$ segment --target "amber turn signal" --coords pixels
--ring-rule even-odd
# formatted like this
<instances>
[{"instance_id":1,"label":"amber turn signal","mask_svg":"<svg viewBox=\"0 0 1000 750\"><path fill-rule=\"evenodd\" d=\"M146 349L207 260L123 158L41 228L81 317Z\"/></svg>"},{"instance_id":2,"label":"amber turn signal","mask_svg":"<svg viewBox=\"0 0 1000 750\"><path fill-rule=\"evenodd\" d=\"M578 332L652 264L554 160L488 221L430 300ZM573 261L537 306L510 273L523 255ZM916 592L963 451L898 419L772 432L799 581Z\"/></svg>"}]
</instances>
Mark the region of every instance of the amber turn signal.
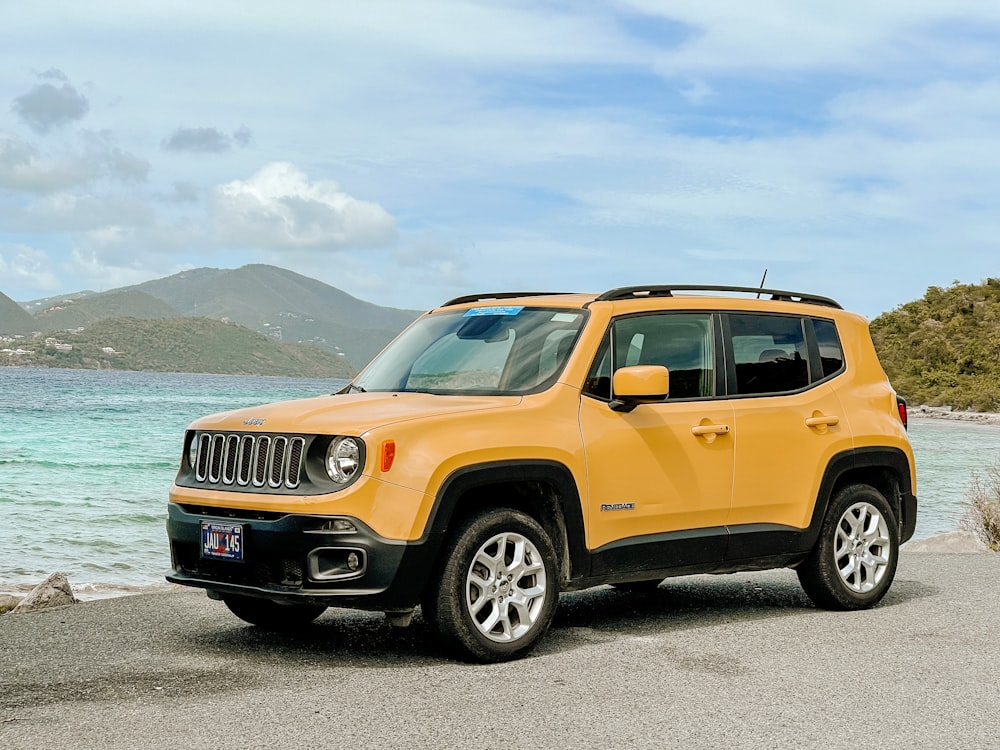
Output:
<instances>
[{"instance_id":1,"label":"amber turn signal","mask_svg":"<svg viewBox=\"0 0 1000 750\"><path fill-rule=\"evenodd\" d=\"M386 440L381 445L381 453L380 468L382 472L387 472L392 468L396 453L396 446L394 440Z\"/></svg>"}]
</instances>

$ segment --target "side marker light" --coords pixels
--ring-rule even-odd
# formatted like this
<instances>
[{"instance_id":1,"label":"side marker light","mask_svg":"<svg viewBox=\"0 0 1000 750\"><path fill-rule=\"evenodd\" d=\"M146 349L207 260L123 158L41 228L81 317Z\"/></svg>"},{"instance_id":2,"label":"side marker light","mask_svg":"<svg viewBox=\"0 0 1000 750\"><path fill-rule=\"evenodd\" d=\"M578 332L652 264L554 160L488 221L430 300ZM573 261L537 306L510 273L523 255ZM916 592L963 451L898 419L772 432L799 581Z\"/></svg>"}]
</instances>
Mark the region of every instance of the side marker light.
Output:
<instances>
[{"instance_id":1,"label":"side marker light","mask_svg":"<svg viewBox=\"0 0 1000 750\"><path fill-rule=\"evenodd\" d=\"M389 471L393 464L396 454L396 445L394 440L386 440L381 445L381 453L380 468L383 473Z\"/></svg>"}]
</instances>

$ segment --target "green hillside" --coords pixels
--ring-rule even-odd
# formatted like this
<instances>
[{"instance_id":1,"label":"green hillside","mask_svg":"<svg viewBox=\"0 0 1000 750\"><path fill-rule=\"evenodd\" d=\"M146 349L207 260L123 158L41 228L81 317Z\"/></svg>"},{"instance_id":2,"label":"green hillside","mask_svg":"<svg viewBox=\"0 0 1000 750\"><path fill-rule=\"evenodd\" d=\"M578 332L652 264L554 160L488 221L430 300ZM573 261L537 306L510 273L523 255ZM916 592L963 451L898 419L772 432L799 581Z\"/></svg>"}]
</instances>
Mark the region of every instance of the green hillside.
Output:
<instances>
[{"instance_id":1,"label":"green hillside","mask_svg":"<svg viewBox=\"0 0 1000 750\"><path fill-rule=\"evenodd\" d=\"M930 287L923 298L903 305L871 322L872 335L882 363L895 388L912 405L924 404L982 411L1000 411L1000 279L992 278L978 285L956 283L948 288Z\"/></svg>"},{"instance_id":2,"label":"green hillside","mask_svg":"<svg viewBox=\"0 0 1000 750\"><path fill-rule=\"evenodd\" d=\"M144 319L155 319L176 317L180 314L168 304L147 293L135 290L115 290L107 292L85 296L72 300L62 300L35 314L35 330L51 331L71 329L89 325L104 319L128 317Z\"/></svg>"},{"instance_id":3,"label":"green hillside","mask_svg":"<svg viewBox=\"0 0 1000 750\"><path fill-rule=\"evenodd\" d=\"M284 269L260 264L245 266L234 270L196 269L131 287L160 299L184 315L202 316L233 321L282 341L314 343L335 352L343 352L355 368L363 366L402 329L418 316L418 312L383 307L357 299L332 286Z\"/></svg>"},{"instance_id":4,"label":"green hillside","mask_svg":"<svg viewBox=\"0 0 1000 750\"><path fill-rule=\"evenodd\" d=\"M97 294L99 293L89 290L81 290L81 291L53 296L45 298L41 298L22 303L22 307L32 315L48 308Z\"/></svg>"},{"instance_id":5,"label":"green hillside","mask_svg":"<svg viewBox=\"0 0 1000 750\"><path fill-rule=\"evenodd\" d=\"M333 378L348 378L353 373L345 358L313 345L283 344L240 326L204 318L173 318L153 320L132 318L117 318L100 321L75 334L63 333L56 336L63 349L57 348L55 340L46 345L42 337L24 341L22 347L33 351L33 355L21 357L9 363L37 367L128 370ZM8 363L0 358L0 365Z\"/></svg>"},{"instance_id":6,"label":"green hillside","mask_svg":"<svg viewBox=\"0 0 1000 750\"><path fill-rule=\"evenodd\" d=\"M25 334L37 329L34 321L31 316L16 302L0 292L0 335L9 334Z\"/></svg>"}]
</instances>

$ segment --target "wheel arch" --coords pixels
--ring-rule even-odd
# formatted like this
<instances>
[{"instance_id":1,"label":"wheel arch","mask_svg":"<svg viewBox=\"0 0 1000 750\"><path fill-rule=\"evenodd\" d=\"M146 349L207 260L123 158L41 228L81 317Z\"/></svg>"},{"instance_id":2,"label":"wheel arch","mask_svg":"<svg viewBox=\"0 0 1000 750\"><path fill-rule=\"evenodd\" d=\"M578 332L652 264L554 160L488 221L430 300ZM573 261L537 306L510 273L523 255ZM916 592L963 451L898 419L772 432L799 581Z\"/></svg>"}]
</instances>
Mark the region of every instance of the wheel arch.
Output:
<instances>
[{"instance_id":1,"label":"wheel arch","mask_svg":"<svg viewBox=\"0 0 1000 750\"><path fill-rule=\"evenodd\" d=\"M907 456L901 449L890 447L869 447L845 451L834 456L826 467L814 508L812 518L806 535L809 549L815 544L828 506L831 500L843 487L854 484L866 484L875 488L885 497L896 516L899 527L899 539L901 544L912 537L916 520L916 501L912 489L913 485Z\"/></svg>"},{"instance_id":2,"label":"wheel arch","mask_svg":"<svg viewBox=\"0 0 1000 750\"><path fill-rule=\"evenodd\" d=\"M467 466L457 470L448 476L437 493L428 523L429 532L443 540L450 530L472 515L489 508L506 507L521 511L535 519L547 532L557 553L560 576L563 582L586 575L588 562L582 507L577 485L569 468L559 462L539 460L513 460Z\"/></svg>"}]
</instances>

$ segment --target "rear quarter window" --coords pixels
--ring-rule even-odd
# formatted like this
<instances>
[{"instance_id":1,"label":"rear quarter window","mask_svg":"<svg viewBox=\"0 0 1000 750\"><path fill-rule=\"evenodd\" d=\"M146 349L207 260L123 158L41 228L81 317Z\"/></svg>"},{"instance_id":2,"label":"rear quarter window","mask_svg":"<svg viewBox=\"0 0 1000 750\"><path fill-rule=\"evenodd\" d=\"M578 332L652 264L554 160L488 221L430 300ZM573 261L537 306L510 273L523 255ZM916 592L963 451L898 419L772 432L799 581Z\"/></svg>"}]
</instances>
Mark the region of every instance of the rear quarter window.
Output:
<instances>
[{"instance_id":1,"label":"rear quarter window","mask_svg":"<svg viewBox=\"0 0 1000 750\"><path fill-rule=\"evenodd\" d=\"M829 320L821 319L813 319L813 326L817 341L822 369L822 377L828 377L836 374L844 369L844 354L835 323Z\"/></svg>"}]
</instances>

